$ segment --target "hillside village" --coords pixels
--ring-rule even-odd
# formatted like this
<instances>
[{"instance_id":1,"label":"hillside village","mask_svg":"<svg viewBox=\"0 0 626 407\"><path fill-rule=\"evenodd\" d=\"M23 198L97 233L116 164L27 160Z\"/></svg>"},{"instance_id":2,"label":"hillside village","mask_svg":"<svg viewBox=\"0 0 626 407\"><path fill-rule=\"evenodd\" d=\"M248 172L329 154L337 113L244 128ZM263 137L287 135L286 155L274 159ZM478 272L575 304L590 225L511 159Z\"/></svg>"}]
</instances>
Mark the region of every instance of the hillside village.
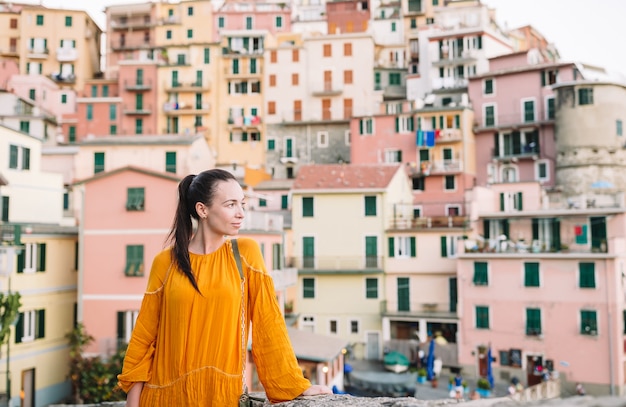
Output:
<instances>
[{"instance_id":1,"label":"hillside village","mask_svg":"<svg viewBox=\"0 0 626 407\"><path fill-rule=\"evenodd\" d=\"M0 293L21 293L19 315L1 348L0 391L14 405L43 406L65 400L70 393L67 335L80 321L95 339L86 354L107 357L126 346L135 323L154 255L164 247L176 205L176 186L184 176L219 167L235 174L248 195L249 209L241 235L257 239L265 256L301 367L311 382L344 388L344 366L355 360L381 361L388 352L401 352L416 367L432 340L444 369L507 384L515 376L527 387L541 383L546 371L559 378L563 391L571 394L579 382L594 396L626 395L626 204L624 198L626 83L598 66L560 59L558 48L531 25L507 30L496 22L497 11L476 0L217 1L213 0L132 1L105 7L106 27L100 27L86 11L0 1L0 154ZM252 391L262 391L251 356L248 382Z\"/></svg>"}]
</instances>

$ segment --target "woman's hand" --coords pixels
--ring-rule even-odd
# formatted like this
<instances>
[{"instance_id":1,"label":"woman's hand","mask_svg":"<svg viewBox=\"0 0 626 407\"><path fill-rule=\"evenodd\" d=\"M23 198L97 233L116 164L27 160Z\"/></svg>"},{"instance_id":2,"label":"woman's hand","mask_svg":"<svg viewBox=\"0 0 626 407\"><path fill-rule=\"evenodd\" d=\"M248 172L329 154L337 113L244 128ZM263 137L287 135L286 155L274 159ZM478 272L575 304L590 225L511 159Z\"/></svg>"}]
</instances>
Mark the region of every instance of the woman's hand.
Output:
<instances>
[{"instance_id":1,"label":"woman's hand","mask_svg":"<svg viewBox=\"0 0 626 407\"><path fill-rule=\"evenodd\" d=\"M312 385L306 390L302 393L302 396L312 396L326 394L333 394L331 389L326 386L318 385Z\"/></svg>"},{"instance_id":2,"label":"woman's hand","mask_svg":"<svg viewBox=\"0 0 626 407\"><path fill-rule=\"evenodd\" d=\"M144 384L143 382L137 382L132 386L127 394L126 407L138 407L139 405L139 401L140 397Z\"/></svg>"}]
</instances>

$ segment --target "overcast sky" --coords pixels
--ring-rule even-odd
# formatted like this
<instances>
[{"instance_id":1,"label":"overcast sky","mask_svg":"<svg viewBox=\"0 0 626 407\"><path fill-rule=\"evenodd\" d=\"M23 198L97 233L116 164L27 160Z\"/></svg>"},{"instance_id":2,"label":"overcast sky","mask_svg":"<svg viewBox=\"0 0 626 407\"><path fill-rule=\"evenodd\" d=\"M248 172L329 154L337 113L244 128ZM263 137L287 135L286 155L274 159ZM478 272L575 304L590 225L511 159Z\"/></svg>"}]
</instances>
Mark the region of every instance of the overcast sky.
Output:
<instances>
[{"instance_id":1,"label":"overcast sky","mask_svg":"<svg viewBox=\"0 0 626 407\"><path fill-rule=\"evenodd\" d=\"M563 59L569 61L577 61L599 66L626 75L626 53L618 41L626 38L626 0L482 0L484 4L496 9L496 18L500 24L513 28L530 24L542 33L548 40L556 45ZM103 8L109 5L140 3L148 0L23 0L23 2L38 3L54 8L85 9L104 30L105 26Z\"/></svg>"}]
</instances>

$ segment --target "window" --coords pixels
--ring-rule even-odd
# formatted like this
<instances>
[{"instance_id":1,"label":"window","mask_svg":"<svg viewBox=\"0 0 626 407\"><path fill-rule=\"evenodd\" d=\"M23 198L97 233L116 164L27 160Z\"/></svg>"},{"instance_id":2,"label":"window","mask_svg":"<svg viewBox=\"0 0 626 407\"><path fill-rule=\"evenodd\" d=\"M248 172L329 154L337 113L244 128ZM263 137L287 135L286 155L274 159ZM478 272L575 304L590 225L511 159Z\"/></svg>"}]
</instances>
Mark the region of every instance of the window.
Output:
<instances>
[{"instance_id":1,"label":"window","mask_svg":"<svg viewBox=\"0 0 626 407\"><path fill-rule=\"evenodd\" d=\"M391 32L396 32L396 22L391 22Z\"/></svg>"},{"instance_id":2,"label":"window","mask_svg":"<svg viewBox=\"0 0 626 407\"><path fill-rule=\"evenodd\" d=\"M522 192L506 192L504 193L500 193L500 211L507 212L515 211L519 211L523 210L523 196Z\"/></svg>"},{"instance_id":3,"label":"window","mask_svg":"<svg viewBox=\"0 0 626 407\"><path fill-rule=\"evenodd\" d=\"M337 334L338 330L337 325L338 327L338 323L336 319L335 321L334 319L329 321L329 333L333 334Z\"/></svg>"},{"instance_id":4,"label":"window","mask_svg":"<svg viewBox=\"0 0 626 407\"><path fill-rule=\"evenodd\" d=\"M176 173L177 169L177 156L176 152L166 152L165 161L165 168L166 172L175 173Z\"/></svg>"},{"instance_id":5,"label":"window","mask_svg":"<svg viewBox=\"0 0 626 407\"><path fill-rule=\"evenodd\" d=\"M34 101L35 99L36 101L36 89L29 89L29 98Z\"/></svg>"},{"instance_id":6,"label":"window","mask_svg":"<svg viewBox=\"0 0 626 407\"><path fill-rule=\"evenodd\" d=\"M110 135L116 135L117 133L117 125L110 125L109 131Z\"/></svg>"},{"instance_id":7,"label":"window","mask_svg":"<svg viewBox=\"0 0 626 407\"><path fill-rule=\"evenodd\" d=\"M293 73L292 76L292 81L291 81L293 86L297 86L299 83L299 77L298 73Z\"/></svg>"},{"instance_id":8,"label":"window","mask_svg":"<svg viewBox=\"0 0 626 407\"><path fill-rule=\"evenodd\" d=\"M277 61L277 52L273 50L274 51L270 51L270 62L272 63L276 63Z\"/></svg>"},{"instance_id":9,"label":"window","mask_svg":"<svg viewBox=\"0 0 626 407\"><path fill-rule=\"evenodd\" d=\"M364 135L369 135L373 134L374 120L374 119L370 117L371 118L363 118L359 120L359 134Z\"/></svg>"},{"instance_id":10,"label":"window","mask_svg":"<svg viewBox=\"0 0 626 407\"><path fill-rule=\"evenodd\" d=\"M558 74L558 70L547 70L541 72L541 85L545 87L545 86L552 85L556 83L557 83Z\"/></svg>"},{"instance_id":11,"label":"window","mask_svg":"<svg viewBox=\"0 0 626 407\"><path fill-rule=\"evenodd\" d=\"M452 258L456 257L457 244L458 236L440 236L440 253L442 258Z\"/></svg>"},{"instance_id":12,"label":"window","mask_svg":"<svg viewBox=\"0 0 626 407\"><path fill-rule=\"evenodd\" d=\"M267 207L267 203L266 199L264 199L260 198L259 201L259 207Z\"/></svg>"},{"instance_id":13,"label":"window","mask_svg":"<svg viewBox=\"0 0 626 407\"><path fill-rule=\"evenodd\" d=\"M36 25L39 26L43 26L44 24L44 16L42 15L37 15L36 18Z\"/></svg>"},{"instance_id":14,"label":"window","mask_svg":"<svg viewBox=\"0 0 626 407\"><path fill-rule=\"evenodd\" d=\"M292 62L299 62L299 51L298 49L294 49L293 51L292 49Z\"/></svg>"},{"instance_id":15,"label":"window","mask_svg":"<svg viewBox=\"0 0 626 407\"><path fill-rule=\"evenodd\" d=\"M616 120L616 135L618 136L622 136L623 134L623 124L622 120L618 120L620 119Z\"/></svg>"},{"instance_id":16,"label":"window","mask_svg":"<svg viewBox=\"0 0 626 407\"><path fill-rule=\"evenodd\" d=\"M579 265L579 288L596 288L595 275L595 263L590 263L581 262Z\"/></svg>"},{"instance_id":17,"label":"window","mask_svg":"<svg viewBox=\"0 0 626 407\"><path fill-rule=\"evenodd\" d=\"M18 256L17 265L17 273L26 273L45 272L46 268L46 243L26 243L24 248Z\"/></svg>"},{"instance_id":18,"label":"window","mask_svg":"<svg viewBox=\"0 0 626 407\"><path fill-rule=\"evenodd\" d=\"M61 104L67 104L67 94L62 94L61 97Z\"/></svg>"},{"instance_id":19,"label":"window","mask_svg":"<svg viewBox=\"0 0 626 407\"><path fill-rule=\"evenodd\" d=\"M145 188L141 187L133 187L127 189L127 198L126 209L129 211L143 211L145 208Z\"/></svg>"},{"instance_id":20,"label":"window","mask_svg":"<svg viewBox=\"0 0 626 407\"><path fill-rule=\"evenodd\" d=\"M87 104L86 107L86 118L88 121L92 121L93 119L93 105L91 104Z\"/></svg>"},{"instance_id":21,"label":"window","mask_svg":"<svg viewBox=\"0 0 626 407\"><path fill-rule=\"evenodd\" d=\"M225 17L218 17L218 28L224 28L225 24Z\"/></svg>"},{"instance_id":22,"label":"window","mask_svg":"<svg viewBox=\"0 0 626 407\"><path fill-rule=\"evenodd\" d=\"M578 104L581 105L590 105L594 103L593 98L593 88L582 88L578 89Z\"/></svg>"},{"instance_id":23,"label":"window","mask_svg":"<svg viewBox=\"0 0 626 407\"><path fill-rule=\"evenodd\" d=\"M539 161L535 162L535 179L541 182L544 182L549 180L550 179L549 170L549 162L547 161Z\"/></svg>"},{"instance_id":24,"label":"window","mask_svg":"<svg viewBox=\"0 0 626 407\"><path fill-rule=\"evenodd\" d=\"M143 119L136 119L135 122L135 133L138 135L143 134Z\"/></svg>"},{"instance_id":25,"label":"window","mask_svg":"<svg viewBox=\"0 0 626 407\"><path fill-rule=\"evenodd\" d=\"M14 145L10 145L9 152L9 168L13 169L30 170L30 148L25 147L21 147ZM19 125L22 127L22 124Z\"/></svg>"},{"instance_id":26,"label":"window","mask_svg":"<svg viewBox=\"0 0 626 407\"><path fill-rule=\"evenodd\" d=\"M18 20L15 18L11 18L10 21L10 28L13 29L17 29L18 25Z\"/></svg>"},{"instance_id":27,"label":"window","mask_svg":"<svg viewBox=\"0 0 626 407\"><path fill-rule=\"evenodd\" d=\"M476 319L476 328L479 329L489 329L490 326L489 321L489 307L487 306L477 306L475 307Z\"/></svg>"},{"instance_id":28,"label":"window","mask_svg":"<svg viewBox=\"0 0 626 407\"><path fill-rule=\"evenodd\" d=\"M597 312L594 310L581 310L580 314L581 320L581 335L597 335Z\"/></svg>"},{"instance_id":29,"label":"window","mask_svg":"<svg viewBox=\"0 0 626 407\"><path fill-rule=\"evenodd\" d=\"M315 280L312 278L303 278L303 298L315 298Z\"/></svg>"},{"instance_id":30,"label":"window","mask_svg":"<svg viewBox=\"0 0 626 407\"><path fill-rule=\"evenodd\" d=\"M276 102L272 101L268 101L268 114L275 114L276 112Z\"/></svg>"},{"instance_id":31,"label":"window","mask_svg":"<svg viewBox=\"0 0 626 407\"><path fill-rule=\"evenodd\" d=\"M253 27L253 21L252 17L249 16L245 18L246 29L249 30L251 30Z\"/></svg>"},{"instance_id":32,"label":"window","mask_svg":"<svg viewBox=\"0 0 626 407\"><path fill-rule=\"evenodd\" d=\"M530 336L539 335L542 333L541 324L541 310L537 308L526 308L526 335Z\"/></svg>"},{"instance_id":33,"label":"window","mask_svg":"<svg viewBox=\"0 0 626 407\"><path fill-rule=\"evenodd\" d=\"M377 214L377 197L375 196L365 196L364 198L365 210L365 216L376 216Z\"/></svg>"},{"instance_id":34,"label":"window","mask_svg":"<svg viewBox=\"0 0 626 407\"><path fill-rule=\"evenodd\" d=\"M394 237L388 237L388 253L390 258L403 258L416 257L416 238L413 236L398 236Z\"/></svg>"},{"instance_id":35,"label":"window","mask_svg":"<svg viewBox=\"0 0 626 407\"><path fill-rule=\"evenodd\" d=\"M445 187L444 189L448 191L454 190L456 189L455 182L455 176L453 175L446 175L445 178Z\"/></svg>"},{"instance_id":36,"label":"window","mask_svg":"<svg viewBox=\"0 0 626 407\"><path fill-rule=\"evenodd\" d=\"M2 207L1 220L4 222L9 222L9 216L10 198L7 196L2 196Z\"/></svg>"},{"instance_id":37,"label":"window","mask_svg":"<svg viewBox=\"0 0 626 407\"><path fill-rule=\"evenodd\" d=\"M91 88L91 97L97 97L98 94L97 89L98 91L98 86L94 85L92 85Z\"/></svg>"},{"instance_id":38,"label":"window","mask_svg":"<svg viewBox=\"0 0 626 407\"><path fill-rule=\"evenodd\" d=\"M524 287L539 287L540 285L539 263L533 262L524 263Z\"/></svg>"},{"instance_id":39,"label":"window","mask_svg":"<svg viewBox=\"0 0 626 407\"><path fill-rule=\"evenodd\" d=\"M329 136L327 131L321 131L317 132L317 146L323 148L328 147L329 143Z\"/></svg>"},{"instance_id":40,"label":"window","mask_svg":"<svg viewBox=\"0 0 626 407\"><path fill-rule=\"evenodd\" d=\"M484 126L487 127L495 126L496 121L495 118L495 105L485 105L483 106L484 110Z\"/></svg>"},{"instance_id":41,"label":"window","mask_svg":"<svg viewBox=\"0 0 626 407\"><path fill-rule=\"evenodd\" d=\"M187 37L188 39L192 39L193 37L193 30L191 29L187 29Z\"/></svg>"},{"instance_id":42,"label":"window","mask_svg":"<svg viewBox=\"0 0 626 407\"><path fill-rule=\"evenodd\" d=\"M483 94L488 95L493 95L494 93L493 85L494 85L493 79L485 79L483 82Z\"/></svg>"},{"instance_id":43,"label":"window","mask_svg":"<svg viewBox=\"0 0 626 407\"><path fill-rule=\"evenodd\" d=\"M45 338L45 309L40 309L38 310L32 310L19 313L16 328L15 342L18 343L27 342L31 342L37 339Z\"/></svg>"},{"instance_id":44,"label":"window","mask_svg":"<svg viewBox=\"0 0 626 407\"><path fill-rule=\"evenodd\" d=\"M20 120L20 131L25 133L29 133L30 131L30 122L25 120Z\"/></svg>"},{"instance_id":45,"label":"window","mask_svg":"<svg viewBox=\"0 0 626 407\"><path fill-rule=\"evenodd\" d=\"M68 130L69 132L68 136L70 144L71 143L75 143L76 141L76 126L69 126Z\"/></svg>"},{"instance_id":46,"label":"window","mask_svg":"<svg viewBox=\"0 0 626 407\"><path fill-rule=\"evenodd\" d=\"M344 47L343 45L344 51L344 56L352 56L352 44L350 43L344 43Z\"/></svg>"},{"instance_id":47,"label":"window","mask_svg":"<svg viewBox=\"0 0 626 407\"><path fill-rule=\"evenodd\" d=\"M171 30L167 30L166 33L166 39L168 40L172 39L172 32Z\"/></svg>"},{"instance_id":48,"label":"window","mask_svg":"<svg viewBox=\"0 0 626 407\"><path fill-rule=\"evenodd\" d=\"M358 334L359 332L359 321L357 320L350 320L350 333L353 334Z\"/></svg>"},{"instance_id":49,"label":"window","mask_svg":"<svg viewBox=\"0 0 626 407\"><path fill-rule=\"evenodd\" d=\"M351 70L344 70L344 84L352 84L353 82L353 71Z\"/></svg>"},{"instance_id":50,"label":"window","mask_svg":"<svg viewBox=\"0 0 626 407\"><path fill-rule=\"evenodd\" d=\"M276 16L275 20L275 24L276 28L282 28L283 25L282 16Z\"/></svg>"},{"instance_id":51,"label":"window","mask_svg":"<svg viewBox=\"0 0 626 407\"><path fill-rule=\"evenodd\" d=\"M397 277L397 289L398 307L398 311L410 311L410 291L409 278L403 277Z\"/></svg>"},{"instance_id":52,"label":"window","mask_svg":"<svg viewBox=\"0 0 626 407\"><path fill-rule=\"evenodd\" d=\"M203 60L204 64L209 64L210 62L210 48L204 48L204 53Z\"/></svg>"},{"instance_id":53,"label":"window","mask_svg":"<svg viewBox=\"0 0 626 407\"><path fill-rule=\"evenodd\" d=\"M408 3L408 12L411 13L418 13L422 12L422 0L409 0Z\"/></svg>"},{"instance_id":54,"label":"window","mask_svg":"<svg viewBox=\"0 0 626 407\"><path fill-rule=\"evenodd\" d=\"M313 217L314 215L314 205L313 207L314 202L313 197L303 197L302 200L303 209L302 210L302 216L305 217Z\"/></svg>"},{"instance_id":55,"label":"window","mask_svg":"<svg viewBox=\"0 0 626 407\"><path fill-rule=\"evenodd\" d=\"M484 262L474 262L474 268L473 283L478 286L488 286L488 263Z\"/></svg>"},{"instance_id":56,"label":"window","mask_svg":"<svg viewBox=\"0 0 626 407\"><path fill-rule=\"evenodd\" d=\"M546 119L551 120L555 119L555 99L554 97L550 97L546 99Z\"/></svg>"},{"instance_id":57,"label":"window","mask_svg":"<svg viewBox=\"0 0 626 407\"><path fill-rule=\"evenodd\" d=\"M385 149L384 153L384 157L385 163L401 163L402 161L402 152L401 150L393 149Z\"/></svg>"},{"instance_id":58,"label":"window","mask_svg":"<svg viewBox=\"0 0 626 407\"><path fill-rule=\"evenodd\" d=\"M272 243L272 269L277 270L277 269L281 269L283 266L283 253L282 245L278 243L274 243L273 245Z\"/></svg>"},{"instance_id":59,"label":"window","mask_svg":"<svg viewBox=\"0 0 626 407\"><path fill-rule=\"evenodd\" d=\"M288 209L288 195L281 195L281 209Z\"/></svg>"},{"instance_id":60,"label":"window","mask_svg":"<svg viewBox=\"0 0 626 407\"><path fill-rule=\"evenodd\" d=\"M125 276L144 276L144 245L126 245L126 257Z\"/></svg>"},{"instance_id":61,"label":"window","mask_svg":"<svg viewBox=\"0 0 626 407\"><path fill-rule=\"evenodd\" d=\"M390 72L388 78L390 87L391 86L400 86L401 84L401 74L396 72Z\"/></svg>"},{"instance_id":62,"label":"window","mask_svg":"<svg viewBox=\"0 0 626 407\"><path fill-rule=\"evenodd\" d=\"M113 121L116 120L117 116L117 112L116 105L114 104L110 104L109 107L109 120Z\"/></svg>"},{"instance_id":63,"label":"window","mask_svg":"<svg viewBox=\"0 0 626 407\"><path fill-rule=\"evenodd\" d=\"M268 138L267 143L267 150L270 151L274 151L275 149L276 140L272 138Z\"/></svg>"},{"instance_id":64,"label":"window","mask_svg":"<svg viewBox=\"0 0 626 407\"><path fill-rule=\"evenodd\" d=\"M378 279L376 278L366 278L366 298L369 299L377 299L378 297Z\"/></svg>"},{"instance_id":65,"label":"window","mask_svg":"<svg viewBox=\"0 0 626 407\"><path fill-rule=\"evenodd\" d=\"M416 29L417 27L417 22L416 18L411 18L410 21L410 28L412 29Z\"/></svg>"},{"instance_id":66,"label":"window","mask_svg":"<svg viewBox=\"0 0 626 407\"><path fill-rule=\"evenodd\" d=\"M524 100L523 102L522 100L523 112L522 121L526 123L535 121L535 107L534 100Z\"/></svg>"},{"instance_id":67,"label":"window","mask_svg":"<svg viewBox=\"0 0 626 407\"><path fill-rule=\"evenodd\" d=\"M192 16L194 15L194 11L193 7L188 7L187 10L187 14L188 16Z\"/></svg>"},{"instance_id":68,"label":"window","mask_svg":"<svg viewBox=\"0 0 626 407\"><path fill-rule=\"evenodd\" d=\"M332 57L332 48L331 44L324 44L323 47L323 57Z\"/></svg>"},{"instance_id":69,"label":"window","mask_svg":"<svg viewBox=\"0 0 626 407\"><path fill-rule=\"evenodd\" d=\"M131 334L135 326L139 311L137 310L130 310L128 311L121 311L117 312L117 332L118 346L129 343L131 336Z\"/></svg>"}]
</instances>

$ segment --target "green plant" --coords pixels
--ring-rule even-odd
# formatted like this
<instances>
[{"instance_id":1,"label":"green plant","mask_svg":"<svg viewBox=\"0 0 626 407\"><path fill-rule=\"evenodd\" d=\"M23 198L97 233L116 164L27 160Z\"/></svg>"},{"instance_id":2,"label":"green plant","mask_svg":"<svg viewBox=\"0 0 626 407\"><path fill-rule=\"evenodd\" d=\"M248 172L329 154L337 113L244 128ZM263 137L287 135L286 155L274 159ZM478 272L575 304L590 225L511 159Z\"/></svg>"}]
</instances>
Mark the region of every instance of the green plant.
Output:
<instances>
[{"instance_id":1,"label":"green plant","mask_svg":"<svg viewBox=\"0 0 626 407\"><path fill-rule=\"evenodd\" d=\"M21 296L18 292L5 294L0 292L0 344L4 344L9 339L10 327L16 320L18 316L18 311L21 304Z\"/></svg>"},{"instance_id":2,"label":"green plant","mask_svg":"<svg viewBox=\"0 0 626 407\"><path fill-rule=\"evenodd\" d=\"M454 376L450 376L449 380L449 384L452 385L453 385L455 381L455 377Z\"/></svg>"},{"instance_id":3,"label":"green plant","mask_svg":"<svg viewBox=\"0 0 626 407\"><path fill-rule=\"evenodd\" d=\"M66 337L69 341L70 351L70 377L72 384L73 402L82 404L87 403L100 403L104 401L125 401L125 394L117 386L116 376L120 373L125 353L125 348L120 349L106 361L99 357L83 357L84 349L95 339L87 333L83 325L79 323Z\"/></svg>"},{"instance_id":4,"label":"green plant","mask_svg":"<svg viewBox=\"0 0 626 407\"><path fill-rule=\"evenodd\" d=\"M426 377L427 376L427 372L425 368L419 368L417 372L418 376L422 377Z\"/></svg>"},{"instance_id":5,"label":"green plant","mask_svg":"<svg viewBox=\"0 0 626 407\"><path fill-rule=\"evenodd\" d=\"M480 389L486 390L490 390L491 388L489 381L486 378L482 377L477 380L477 387Z\"/></svg>"}]
</instances>

